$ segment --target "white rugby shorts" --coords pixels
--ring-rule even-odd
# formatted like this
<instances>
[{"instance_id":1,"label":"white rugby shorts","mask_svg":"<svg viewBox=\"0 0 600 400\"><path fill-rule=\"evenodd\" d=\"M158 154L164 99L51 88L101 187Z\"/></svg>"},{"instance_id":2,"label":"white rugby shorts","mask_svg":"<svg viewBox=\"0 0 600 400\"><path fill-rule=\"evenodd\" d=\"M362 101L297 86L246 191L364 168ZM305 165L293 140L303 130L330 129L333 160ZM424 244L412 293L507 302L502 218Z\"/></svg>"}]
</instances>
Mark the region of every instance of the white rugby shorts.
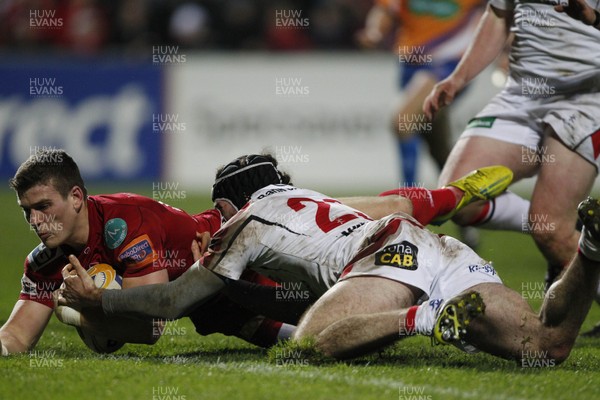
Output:
<instances>
[{"instance_id":1,"label":"white rugby shorts","mask_svg":"<svg viewBox=\"0 0 600 400\"><path fill-rule=\"evenodd\" d=\"M371 245L363 249L344 269L339 281L364 276L376 276L408 284L419 288L431 299L449 299L480 283L503 283L491 264L480 257L470 248L458 240L449 236L439 236L419 225L416 221L392 215L382 220L383 226L371 235Z\"/></svg>"},{"instance_id":2,"label":"white rugby shorts","mask_svg":"<svg viewBox=\"0 0 600 400\"><path fill-rule=\"evenodd\" d=\"M470 121L460 138L475 136L483 136L528 147L531 151L537 151L543 144L545 127L549 125L568 148L576 152L599 169L600 141L600 93L588 93L534 97L525 95L516 94L512 91L504 90L494 97L487 106Z\"/></svg>"}]
</instances>

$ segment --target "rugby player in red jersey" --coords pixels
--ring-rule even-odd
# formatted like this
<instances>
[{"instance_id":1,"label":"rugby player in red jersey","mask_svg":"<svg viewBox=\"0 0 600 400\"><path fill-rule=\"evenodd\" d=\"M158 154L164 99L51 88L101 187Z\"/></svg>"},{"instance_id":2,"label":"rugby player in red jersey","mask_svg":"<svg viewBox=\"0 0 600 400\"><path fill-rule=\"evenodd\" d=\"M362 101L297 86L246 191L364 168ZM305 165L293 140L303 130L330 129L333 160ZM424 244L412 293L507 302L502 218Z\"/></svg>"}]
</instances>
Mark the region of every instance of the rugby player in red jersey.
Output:
<instances>
[{"instance_id":1,"label":"rugby player in red jersey","mask_svg":"<svg viewBox=\"0 0 600 400\"><path fill-rule=\"evenodd\" d=\"M61 150L45 150L32 156L21 165L10 184L17 194L19 203L27 221L42 241L25 259L21 293L9 318L0 330L0 341L3 354L22 352L32 349L40 338L52 314L54 307L52 294L62 283L61 269L68 263L67 256L73 253L86 269L98 263L109 263L123 279L123 288L166 282L176 279L194 263L191 246L197 234L205 232L211 235L221 227L221 214L215 209L191 216L181 210L145 197L127 193L88 196L77 165L67 153ZM258 316L219 294L203 306L187 312L200 334L219 332L240 337L255 344L266 346L275 343L282 324ZM90 310L80 312L60 306L57 314L64 322L87 329L122 342L152 344L158 340L156 321L131 318L107 318ZM269 281L255 274L244 277L264 284Z\"/></svg>"}]
</instances>

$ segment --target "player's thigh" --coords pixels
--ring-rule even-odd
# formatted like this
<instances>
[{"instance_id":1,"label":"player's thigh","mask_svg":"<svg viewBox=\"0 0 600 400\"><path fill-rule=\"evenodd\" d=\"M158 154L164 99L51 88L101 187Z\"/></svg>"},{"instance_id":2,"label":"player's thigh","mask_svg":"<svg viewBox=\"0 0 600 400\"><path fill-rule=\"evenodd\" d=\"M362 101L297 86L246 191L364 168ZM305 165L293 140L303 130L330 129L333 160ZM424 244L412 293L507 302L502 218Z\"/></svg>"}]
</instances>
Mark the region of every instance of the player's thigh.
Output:
<instances>
[{"instance_id":1,"label":"player's thigh","mask_svg":"<svg viewBox=\"0 0 600 400\"><path fill-rule=\"evenodd\" d=\"M420 294L417 290L399 282L384 278L376 277L356 277L339 282L323 295L306 313L302 318L296 331L295 337L315 336L330 325L349 316L362 314L373 313L405 308L414 304Z\"/></svg>"},{"instance_id":2,"label":"player's thigh","mask_svg":"<svg viewBox=\"0 0 600 400\"><path fill-rule=\"evenodd\" d=\"M484 314L473 320L469 326L466 341L485 352L508 359L520 359L524 351L528 351L541 348L540 344L542 328L540 320L523 297L515 291L501 284L493 283L485 283L477 285L470 289L479 292L486 306Z\"/></svg>"},{"instance_id":3,"label":"player's thigh","mask_svg":"<svg viewBox=\"0 0 600 400\"><path fill-rule=\"evenodd\" d=\"M442 186L459 178L471 171L481 167L493 165L503 165L511 169L514 175L513 181L517 181L523 178L531 176L535 174L537 166L530 163L523 163L523 151L524 147L520 145L482 136L470 136L462 138L456 143L449 156L443 169L439 179L439 185Z\"/></svg>"},{"instance_id":4,"label":"player's thigh","mask_svg":"<svg viewBox=\"0 0 600 400\"><path fill-rule=\"evenodd\" d=\"M568 148L555 135L546 135L539 155L540 163L540 172L532 196L530 214L530 222L534 229L539 221L539 228L545 228L559 236L563 237L571 235L575 229L576 213L577 205L589 194L596 176L596 167L581 156ZM541 224L547 220L548 224Z\"/></svg>"}]
</instances>

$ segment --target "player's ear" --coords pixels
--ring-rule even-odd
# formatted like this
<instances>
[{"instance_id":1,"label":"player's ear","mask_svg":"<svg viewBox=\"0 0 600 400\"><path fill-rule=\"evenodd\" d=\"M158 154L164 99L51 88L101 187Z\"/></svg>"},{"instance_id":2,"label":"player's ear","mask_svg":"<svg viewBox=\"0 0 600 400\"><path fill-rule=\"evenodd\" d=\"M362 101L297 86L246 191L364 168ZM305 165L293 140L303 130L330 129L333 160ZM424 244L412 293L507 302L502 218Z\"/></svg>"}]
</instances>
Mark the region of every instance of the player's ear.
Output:
<instances>
[{"instance_id":1,"label":"player's ear","mask_svg":"<svg viewBox=\"0 0 600 400\"><path fill-rule=\"evenodd\" d=\"M77 185L72 187L70 191L69 196L72 200L74 209L78 212L80 211L85 200L85 196L82 189L78 186Z\"/></svg>"}]
</instances>

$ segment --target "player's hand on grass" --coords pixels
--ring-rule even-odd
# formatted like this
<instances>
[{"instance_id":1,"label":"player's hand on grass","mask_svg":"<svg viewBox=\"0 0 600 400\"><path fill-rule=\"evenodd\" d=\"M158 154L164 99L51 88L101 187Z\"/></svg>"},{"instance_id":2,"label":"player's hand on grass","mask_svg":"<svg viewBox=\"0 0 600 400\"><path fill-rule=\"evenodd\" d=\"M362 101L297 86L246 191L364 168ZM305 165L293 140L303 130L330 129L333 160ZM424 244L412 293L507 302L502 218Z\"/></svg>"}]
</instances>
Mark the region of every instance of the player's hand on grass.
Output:
<instances>
[{"instance_id":1,"label":"player's hand on grass","mask_svg":"<svg viewBox=\"0 0 600 400\"><path fill-rule=\"evenodd\" d=\"M443 107L451 104L458 92L464 87L465 83L464 81L451 75L451 76L437 83L425 100L423 106L423 111L429 120L433 120L437 112Z\"/></svg>"},{"instance_id":2,"label":"player's hand on grass","mask_svg":"<svg viewBox=\"0 0 600 400\"><path fill-rule=\"evenodd\" d=\"M596 16L593 8L592 8L586 4L585 0L569 0L568 6L564 6L560 5L554 6L555 11L559 12L563 12L573 18L582 22L587 25L592 25L596 18Z\"/></svg>"},{"instance_id":3,"label":"player's hand on grass","mask_svg":"<svg viewBox=\"0 0 600 400\"><path fill-rule=\"evenodd\" d=\"M63 268L62 272L64 283L64 289L59 289L58 304L69 306L73 308L80 309L84 307L88 307L101 306L101 297L102 289L97 288L93 280L82 266L79 261L74 255L69 255L69 263Z\"/></svg>"}]
</instances>

